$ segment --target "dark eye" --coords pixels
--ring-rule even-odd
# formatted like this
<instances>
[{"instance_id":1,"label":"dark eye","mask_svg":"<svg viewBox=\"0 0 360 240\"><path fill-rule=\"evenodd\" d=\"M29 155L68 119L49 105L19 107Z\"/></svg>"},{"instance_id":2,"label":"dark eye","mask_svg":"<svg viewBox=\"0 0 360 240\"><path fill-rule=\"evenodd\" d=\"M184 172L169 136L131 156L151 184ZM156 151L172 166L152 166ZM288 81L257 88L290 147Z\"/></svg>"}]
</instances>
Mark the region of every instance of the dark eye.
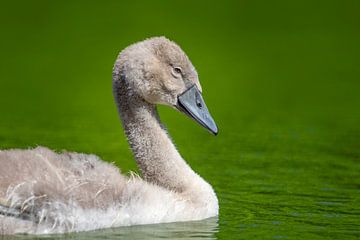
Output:
<instances>
[{"instance_id":1,"label":"dark eye","mask_svg":"<svg viewBox=\"0 0 360 240\"><path fill-rule=\"evenodd\" d=\"M179 67L174 67L174 72L177 74L181 74L182 72L181 68Z\"/></svg>"}]
</instances>

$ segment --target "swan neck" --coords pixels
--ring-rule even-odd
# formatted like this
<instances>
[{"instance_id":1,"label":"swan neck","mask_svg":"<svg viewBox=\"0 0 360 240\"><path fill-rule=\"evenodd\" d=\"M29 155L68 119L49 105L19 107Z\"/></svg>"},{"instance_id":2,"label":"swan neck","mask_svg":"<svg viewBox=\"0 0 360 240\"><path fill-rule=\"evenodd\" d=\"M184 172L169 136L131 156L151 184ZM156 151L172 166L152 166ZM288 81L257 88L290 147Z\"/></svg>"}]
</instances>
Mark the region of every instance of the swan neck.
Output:
<instances>
[{"instance_id":1,"label":"swan neck","mask_svg":"<svg viewBox=\"0 0 360 240\"><path fill-rule=\"evenodd\" d=\"M114 93L124 130L138 166L145 180L167 188L173 190L182 192L194 185L194 182L204 182L188 165L179 154L160 121L156 106L147 102L127 87L125 81L114 81Z\"/></svg>"}]
</instances>

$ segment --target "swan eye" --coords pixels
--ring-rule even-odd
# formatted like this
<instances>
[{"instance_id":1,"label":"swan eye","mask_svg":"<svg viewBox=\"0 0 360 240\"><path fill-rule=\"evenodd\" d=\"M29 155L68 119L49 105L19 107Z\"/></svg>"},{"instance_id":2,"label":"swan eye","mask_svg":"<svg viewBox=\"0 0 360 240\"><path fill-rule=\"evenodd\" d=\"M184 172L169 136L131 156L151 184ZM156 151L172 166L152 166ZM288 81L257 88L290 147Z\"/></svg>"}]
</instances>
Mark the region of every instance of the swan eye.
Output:
<instances>
[{"instance_id":1,"label":"swan eye","mask_svg":"<svg viewBox=\"0 0 360 240\"><path fill-rule=\"evenodd\" d=\"M177 74L181 74L182 72L180 67L174 67L174 72Z\"/></svg>"}]
</instances>

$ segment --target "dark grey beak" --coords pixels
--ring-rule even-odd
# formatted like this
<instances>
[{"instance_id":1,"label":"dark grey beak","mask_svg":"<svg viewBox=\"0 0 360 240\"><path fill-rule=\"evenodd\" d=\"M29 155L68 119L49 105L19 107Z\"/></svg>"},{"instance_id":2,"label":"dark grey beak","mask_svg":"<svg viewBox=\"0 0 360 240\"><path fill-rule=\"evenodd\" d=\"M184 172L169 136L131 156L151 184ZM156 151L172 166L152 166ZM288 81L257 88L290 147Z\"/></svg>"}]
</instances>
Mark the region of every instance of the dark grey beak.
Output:
<instances>
[{"instance_id":1,"label":"dark grey beak","mask_svg":"<svg viewBox=\"0 0 360 240\"><path fill-rule=\"evenodd\" d=\"M215 135L219 132L215 122L211 116L207 108L200 92L194 84L193 86L188 89L179 96L178 97L178 102L176 108L180 111L184 113L193 119L208 130Z\"/></svg>"}]
</instances>

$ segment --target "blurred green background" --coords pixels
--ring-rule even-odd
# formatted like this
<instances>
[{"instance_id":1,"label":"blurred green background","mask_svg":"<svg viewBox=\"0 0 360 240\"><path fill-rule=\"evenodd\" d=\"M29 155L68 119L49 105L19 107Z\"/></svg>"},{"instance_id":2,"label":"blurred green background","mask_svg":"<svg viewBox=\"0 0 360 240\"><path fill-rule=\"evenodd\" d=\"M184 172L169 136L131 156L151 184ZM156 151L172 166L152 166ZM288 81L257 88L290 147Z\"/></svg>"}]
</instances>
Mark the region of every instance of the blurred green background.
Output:
<instances>
[{"instance_id":1,"label":"blurred green background","mask_svg":"<svg viewBox=\"0 0 360 240\"><path fill-rule=\"evenodd\" d=\"M24 148L44 145L57 150L67 150L97 154L106 161L113 161L125 172L136 169L114 105L111 87L112 67L118 52L130 44L152 36L163 35L178 43L188 55L198 71L206 102L219 127L220 133L216 138L179 113L165 107L160 107L160 114L179 150L192 167L213 185L218 194L221 208L218 227L214 237L228 239L235 236L239 238L334 238L347 239L360 237L360 158L360 1L187 1L36 1L2 1L0 9L0 107L0 148Z\"/></svg>"}]
</instances>

